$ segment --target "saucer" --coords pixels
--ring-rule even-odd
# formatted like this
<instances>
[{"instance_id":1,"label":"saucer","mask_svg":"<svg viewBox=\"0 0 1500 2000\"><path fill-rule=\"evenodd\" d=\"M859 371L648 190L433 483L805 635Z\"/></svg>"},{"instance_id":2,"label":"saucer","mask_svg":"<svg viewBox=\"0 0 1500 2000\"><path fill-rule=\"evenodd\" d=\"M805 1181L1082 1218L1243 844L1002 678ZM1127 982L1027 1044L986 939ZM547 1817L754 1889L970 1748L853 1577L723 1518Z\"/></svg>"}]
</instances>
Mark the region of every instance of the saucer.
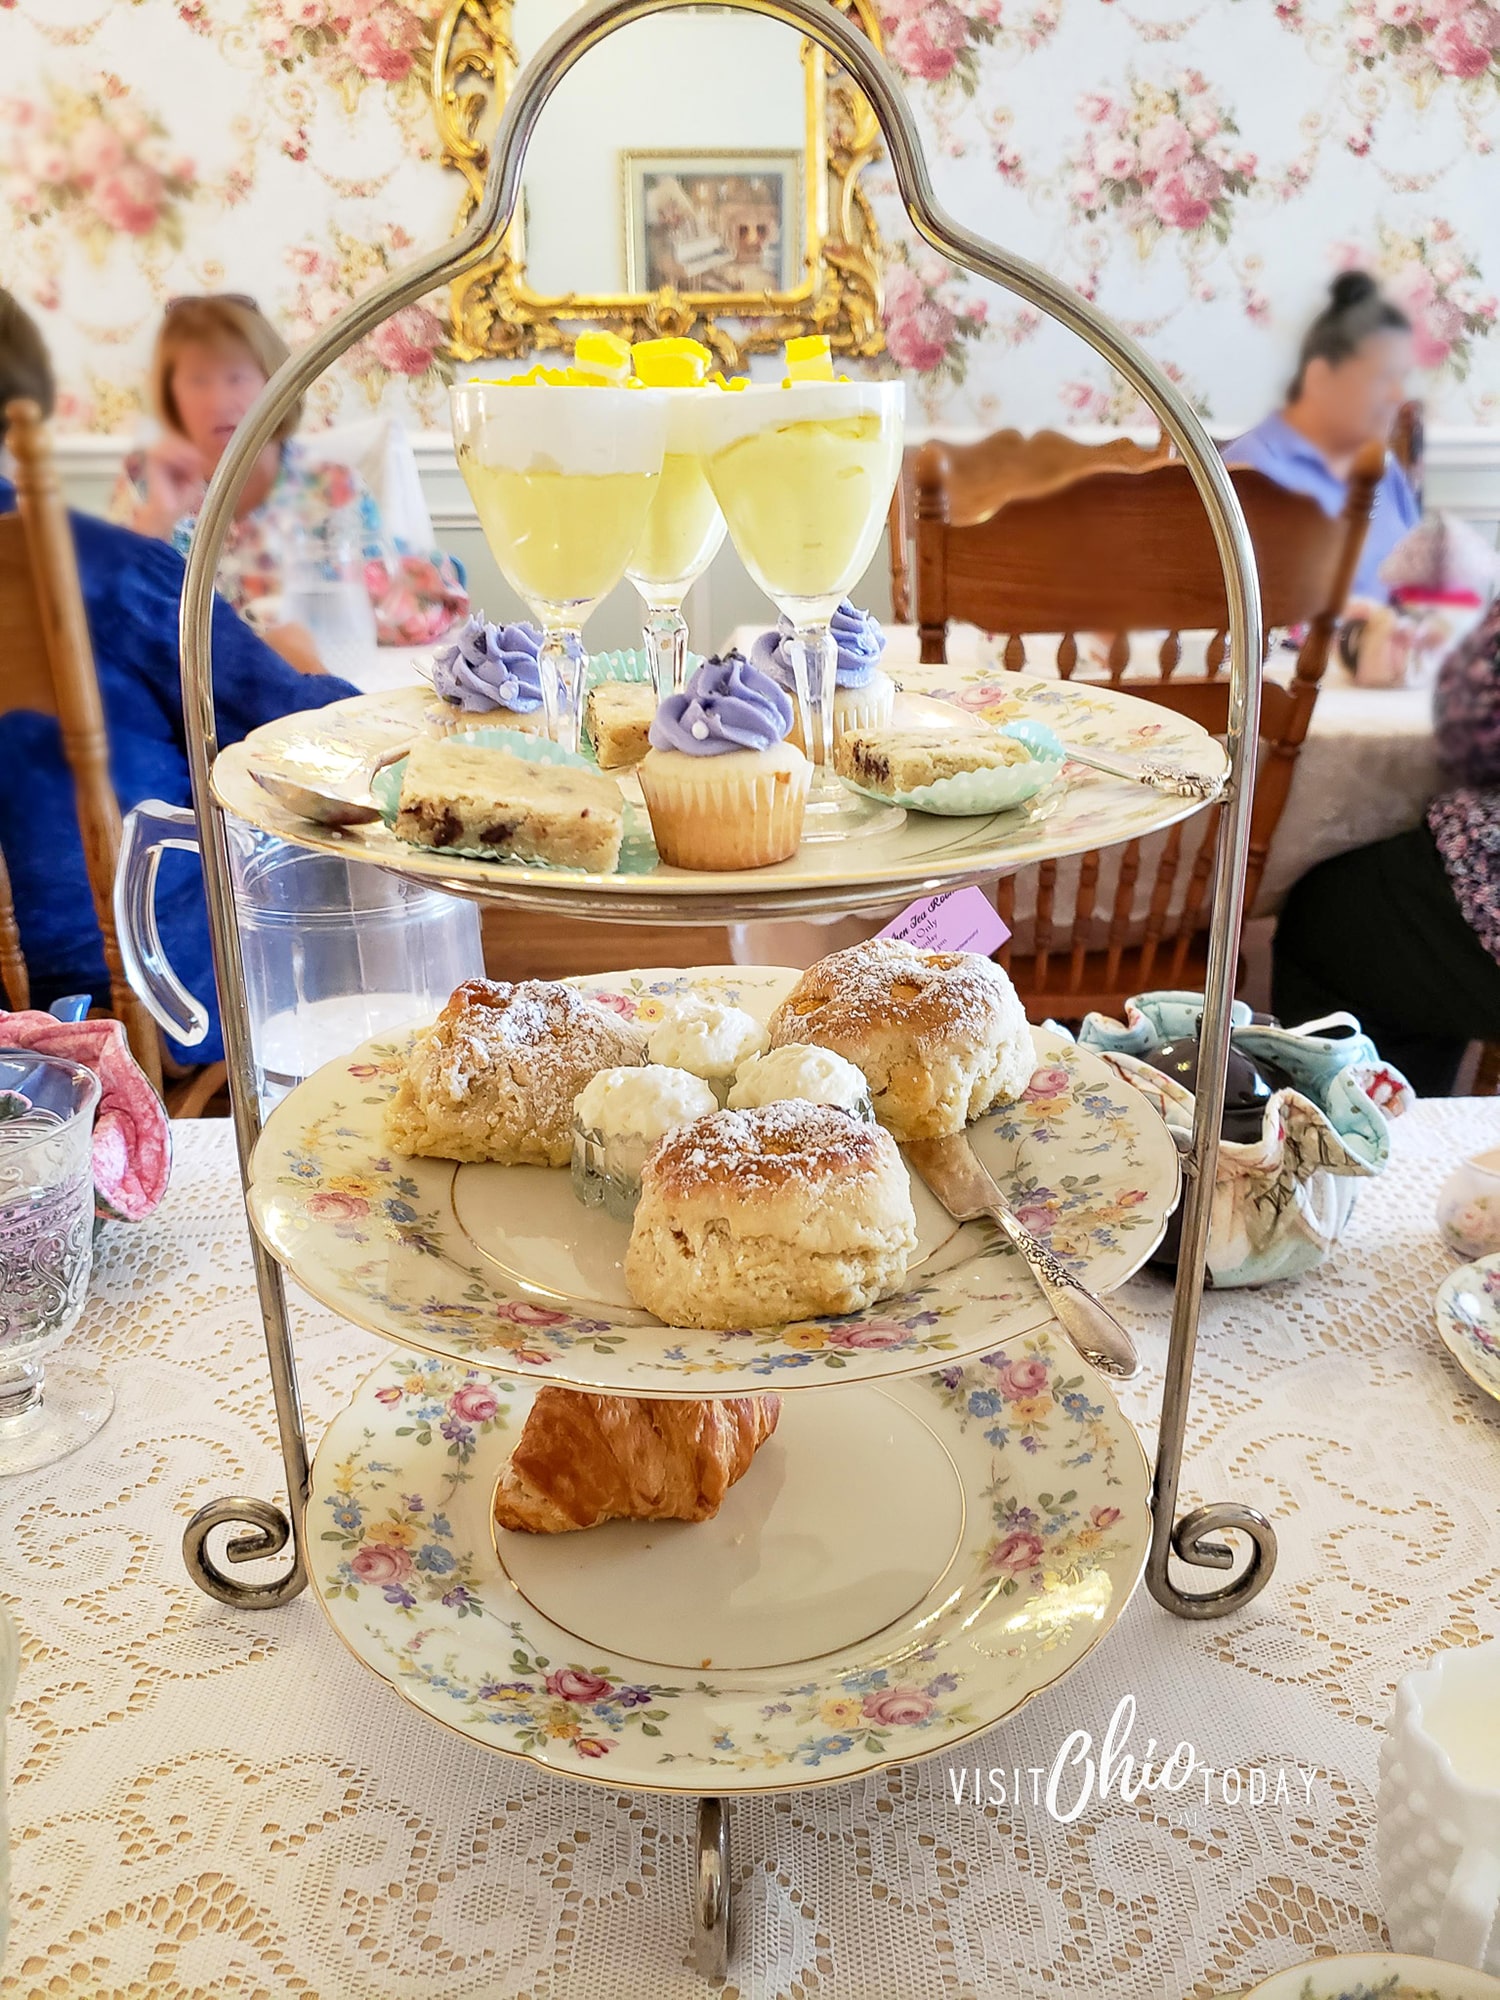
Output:
<instances>
[{"instance_id":1,"label":"saucer","mask_svg":"<svg viewBox=\"0 0 1500 2000\"><path fill-rule=\"evenodd\" d=\"M1244 2000L1500 2000L1500 1980L1470 1968L1416 1955L1370 1953L1327 1957L1289 1968L1252 1986Z\"/></svg>"},{"instance_id":2,"label":"saucer","mask_svg":"<svg viewBox=\"0 0 1500 2000\"><path fill-rule=\"evenodd\" d=\"M1461 1267L1450 1274L1438 1291L1435 1310L1439 1335L1456 1362L1477 1386L1500 1401L1500 1252Z\"/></svg>"}]
</instances>

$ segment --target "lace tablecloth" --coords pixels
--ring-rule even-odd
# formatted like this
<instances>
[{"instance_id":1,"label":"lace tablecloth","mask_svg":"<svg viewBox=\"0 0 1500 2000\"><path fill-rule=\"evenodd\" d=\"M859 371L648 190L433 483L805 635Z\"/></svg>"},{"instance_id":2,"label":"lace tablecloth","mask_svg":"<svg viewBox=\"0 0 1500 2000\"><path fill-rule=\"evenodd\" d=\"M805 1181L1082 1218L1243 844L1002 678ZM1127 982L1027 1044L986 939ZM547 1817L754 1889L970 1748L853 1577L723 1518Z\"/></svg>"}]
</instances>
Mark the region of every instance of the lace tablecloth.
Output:
<instances>
[{"instance_id":1,"label":"lace tablecloth","mask_svg":"<svg viewBox=\"0 0 1500 2000\"><path fill-rule=\"evenodd\" d=\"M843 2000L1108 1994L1135 2000L1213 1995L1322 1950L1367 1948L1381 1939L1372 1832L1378 1734L1398 1677L1441 1647L1475 1643L1500 1629L1495 1506L1500 1487L1500 1409L1467 1383L1437 1343L1430 1307L1449 1260L1431 1228L1435 1193L1454 1159L1500 1141L1500 1103L1424 1104L1395 1129L1392 1169L1363 1193L1345 1247L1314 1279L1210 1299L1204 1318L1186 1493L1262 1506L1282 1537L1279 1571L1255 1605L1229 1622L1180 1623L1140 1593L1098 1651L1001 1729L958 1753L841 1787L746 1801L733 1810L739 1943L731 1995ZM688 1966L689 1802L569 1784L485 1753L425 1721L356 1665L307 1596L280 1612L234 1614L195 1591L177 1553L185 1515L212 1496L277 1489L273 1420L227 1125L179 1126L175 1184L156 1219L106 1230L88 1313L74 1346L94 1352L117 1383L116 1415L94 1444L57 1468L7 1485L0 1585L23 1631L21 1683L9 1730L14 1875L6 1996L404 2000L683 2000L709 1992ZM1039 1807L954 1804L948 1766L1047 1768L1075 1728L1100 1741L1123 1694L1138 1705L1132 1749L1192 1743L1202 1764L1240 1776L1191 1791L1096 1803L1065 1825ZM313 1436L381 1351L376 1342L310 1306L298 1316L304 1390ZM1169 1294L1148 1278L1121 1294L1147 1363L1128 1405L1144 1423L1159 1391Z\"/></svg>"}]
</instances>

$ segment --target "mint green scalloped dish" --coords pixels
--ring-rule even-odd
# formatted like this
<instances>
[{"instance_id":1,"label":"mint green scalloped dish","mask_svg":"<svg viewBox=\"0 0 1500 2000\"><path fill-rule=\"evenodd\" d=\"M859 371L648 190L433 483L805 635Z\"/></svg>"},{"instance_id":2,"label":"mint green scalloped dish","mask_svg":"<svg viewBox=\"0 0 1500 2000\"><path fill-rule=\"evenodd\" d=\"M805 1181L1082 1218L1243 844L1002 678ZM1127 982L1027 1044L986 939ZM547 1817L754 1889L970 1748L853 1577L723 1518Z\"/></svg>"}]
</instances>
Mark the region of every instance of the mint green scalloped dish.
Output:
<instances>
[{"instance_id":1,"label":"mint green scalloped dish","mask_svg":"<svg viewBox=\"0 0 1500 2000\"><path fill-rule=\"evenodd\" d=\"M497 727L482 727L463 732L463 742L506 750L528 762L569 766L598 773L594 762L547 739ZM647 873L660 864L646 811L628 800L624 802L624 832L617 874ZM404 757L377 772L371 782L371 793L386 826L394 831L406 761ZM489 848L453 846L441 852L537 868L541 872L575 873L579 872L545 860L519 862L516 856Z\"/></svg>"},{"instance_id":2,"label":"mint green scalloped dish","mask_svg":"<svg viewBox=\"0 0 1500 2000\"><path fill-rule=\"evenodd\" d=\"M587 687L591 689L607 681L650 683L651 677L648 655L642 648L604 652L589 657L587 669ZM687 657L687 671L690 676L703 662L702 657L689 650Z\"/></svg>"},{"instance_id":3,"label":"mint green scalloped dish","mask_svg":"<svg viewBox=\"0 0 1500 2000\"><path fill-rule=\"evenodd\" d=\"M1063 745L1050 728L1027 719L1002 726L998 732L1022 744L1030 754L1025 763L959 774L910 791L898 792L878 791L861 785L841 774L840 783L868 798L935 816L978 817L1015 810L1031 802L1060 776L1067 755Z\"/></svg>"}]
</instances>

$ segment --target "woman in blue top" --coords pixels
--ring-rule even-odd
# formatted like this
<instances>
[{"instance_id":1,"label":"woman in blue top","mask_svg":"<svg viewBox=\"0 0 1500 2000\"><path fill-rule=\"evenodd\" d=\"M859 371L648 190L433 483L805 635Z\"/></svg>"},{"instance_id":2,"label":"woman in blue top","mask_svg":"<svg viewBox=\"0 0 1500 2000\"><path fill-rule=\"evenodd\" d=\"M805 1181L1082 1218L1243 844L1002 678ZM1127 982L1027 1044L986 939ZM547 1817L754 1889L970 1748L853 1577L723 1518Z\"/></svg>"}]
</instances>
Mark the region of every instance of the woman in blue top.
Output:
<instances>
[{"instance_id":1,"label":"woman in blue top","mask_svg":"<svg viewBox=\"0 0 1500 2000\"><path fill-rule=\"evenodd\" d=\"M1342 512L1354 459L1370 439L1388 440L1405 395L1412 359L1411 323L1364 272L1352 271L1335 279L1327 305L1306 333L1286 405L1223 449L1228 464L1256 468L1280 485L1315 499L1330 516ZM1389 591L1378 575L1381 563L1420 517L1420 508L1401 466L1390 456L1377 491L1351 598L1384 603Z\"/></svg>"},{"instance_id":2,"label":"woman in blue top","mask_svg":"<svg viewBox=\"0 0 1500 2000\"><path fill-rule=\"evenodd\" d=\"M179 671L178 615L184 560L164 544L75 512L70 519L108 733L112 776L122 812L148 798L191 804ZM108 983L75 810L73 785L55 718L20 710L0 717L0 849L8 868L35 1007L73 991L107 997ZM253 634L229 606L216 598L213 613L214 692L219 742L232 744L262 722L351 696L357 690L332 676L299 674ZM201 878L196 857L170 852L162 857L157 899L159 925L169 960L189 991L212 1004L214 985ZM0 451L4 442L4 408L14 398L29 397L50 413L55 391L45 348L36 326L9 295L0 289ZM221 1059L222 1043L216 1013L207 1040L188 1050L168 1043L180 1060L195 1064ZM16 506L13 484L0 475L0 515Z\"/></svg>"}]
</instances>

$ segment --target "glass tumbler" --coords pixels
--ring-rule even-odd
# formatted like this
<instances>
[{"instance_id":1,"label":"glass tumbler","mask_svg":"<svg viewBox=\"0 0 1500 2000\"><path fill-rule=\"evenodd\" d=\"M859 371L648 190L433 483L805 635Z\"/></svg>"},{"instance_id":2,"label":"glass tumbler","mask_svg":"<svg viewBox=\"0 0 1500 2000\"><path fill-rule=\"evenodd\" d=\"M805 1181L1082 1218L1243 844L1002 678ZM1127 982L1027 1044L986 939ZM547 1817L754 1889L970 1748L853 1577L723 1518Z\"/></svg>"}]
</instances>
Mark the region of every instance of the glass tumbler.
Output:
<instances>
[{"instance_id":1,"label":"glass tumbler","mask_svg":"<svg viewBox=\"0 0 1500 2000\"><path fill-rule=\"evenodd\" d=\"M301 625L311 634L325 670L338 676L357 675L370 664L378 645L376 619L367 588L363 554L351 539L330 532L299 528L284 560L282 614L287 621Z\"/></svg>"},{"instance_id":2,"label":"glass tumbler","mask_svg":"<svg viewBox=\"0 0 1500 2000\"><path fill-rule=\"evenodd\" d=\"M231 817L227 820L236 912L259 1099L263 1116L301 1080L369 1038L433 1017L461 982L485 974L477 906L403 877L283 842ZM192 1047L207 1033L207 1013L177 980L161 948L152 906L156 858L164 847L197 847L194 815L186 809L148 801L127 816L116 911L127 975L155 1018L174 1038Z\"/></svg>"},{"instance_id":3,"label":"glass tumbler","mask_svg":"<svg viewBox=\"0 0 1500 2000\"><path fill-rule=\"evenodd\" d=\"M70 1363L48 1370L45 1361L73 1329L82 1311L92 1263L94 1200L91 1139L101 1088L94 1072L73 1061L16 1050L0 1050L0 1476L32 1472L67 1456L100 1430L113 1410L113 1390L99 1372Z\"/></svg>"}]
</instances>

